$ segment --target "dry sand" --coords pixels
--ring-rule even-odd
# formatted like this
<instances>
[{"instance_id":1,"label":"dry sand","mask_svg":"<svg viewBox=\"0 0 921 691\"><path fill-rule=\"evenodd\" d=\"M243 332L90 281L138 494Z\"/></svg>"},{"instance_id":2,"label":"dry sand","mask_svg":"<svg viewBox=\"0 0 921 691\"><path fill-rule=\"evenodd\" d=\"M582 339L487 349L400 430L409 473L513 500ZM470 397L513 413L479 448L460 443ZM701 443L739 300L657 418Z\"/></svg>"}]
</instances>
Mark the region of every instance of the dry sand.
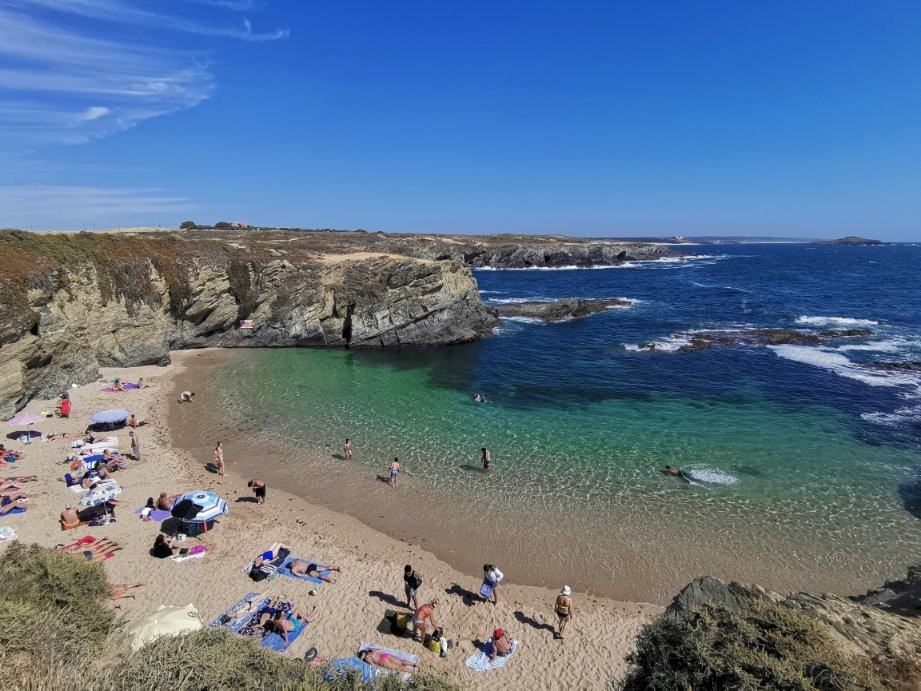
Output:
<instances>
[{"instance_id":1,"label":"dry sand","mask_svg":"<svg viewBox=\"0 0 921 691\"><path fill-rule=\"evenodd\" d=\"M40 478L24 488L34 498L27 513L0 517L0 526L12 526L20 540L49 546L71 542L87 534L116 540L125 547L104 564L112 583L144 582L134 600L121 600L122 610L129 620L144 617L162 604L194 604L208 622L249 592L259 592L289 600L304 610L317 606L319 617L285 654L299 656L314 645L328 659L351 656L362 639L420 655L422 669L446 676L466 688L601 688L625 671L624 656L630 652L638 629L662 608L573 593L575 615L564 642L554 638L552 607L557 591L508 583L502 589L503 601L496 607L475 597L481 578L458 572L422 548L382 534L348 516L320 507L270 486L266 505L254 504L246 479L234 473L233 449L225 447L229 475L222 477L205 468L212 458L194 458L174 445L168 425L168 412L194 417L210 403L200 397L179 407L174 396L192 353L175 353L172 366L102 370L100 382L70 390L74 410L69 420L51 418L34 429L81 434L94 411L112 407L132 409L146 424L139 428L142 460L113 476L123 486L116 524L61 532L57 517L66 504L80 500L63 482L70 441L21 443L4 439L8 448L25 450L26 457L0 472L1 477L36 474ZM160 524L141 520L131 512L162 491L175 493L210 488L228 500L229 512L200 541L209 547L206 557L178 563L148 556ZM446 658L438 658L408 638L396 638L381 626L386 609L403 609L402 565L410 563L425 576L420 599L439 598L436 619L459 646ZM283 577L255 584L242 572L248 561L276 541L287 543L298 557L342 567L338 582L322 586L317 597L308 595L312 585ZM523 644L502 670L476 674L462 664L498 625ZM118 377L131 382L143 377L152 387L115 393L102 392L103 382ZM55 407L52 401L32 401L23 412L37 413ZM123 453L130 450L127 429L115 432Z\"/></svg>"}]
</instances>

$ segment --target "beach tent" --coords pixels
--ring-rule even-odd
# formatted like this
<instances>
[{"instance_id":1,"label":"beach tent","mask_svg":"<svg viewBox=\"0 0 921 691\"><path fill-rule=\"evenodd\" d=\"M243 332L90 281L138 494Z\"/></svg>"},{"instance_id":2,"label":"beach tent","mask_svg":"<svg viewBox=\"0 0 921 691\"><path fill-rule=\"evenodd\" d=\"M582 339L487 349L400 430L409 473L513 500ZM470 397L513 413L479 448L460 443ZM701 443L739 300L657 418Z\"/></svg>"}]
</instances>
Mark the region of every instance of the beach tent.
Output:
<instances>
[{"instance_id":1,"label":"beach tent","mask_svg":"<svg viewBox=\"0 0 921 691\"><path fill-rule=\"evenodd\" d=\"M91 416L91 420L97 424L116 424L124 421L131 415L130 411L123 409L108 409L96 413Z\"/></svg>"},{"instance_id":2,"label":"beach tent","mask_svg":"<svg viewBox=\"0 0 921 691\"><path fill-rule=\"evenodd\" d=\"M226 501L213 492L204 490L198 490L184 494L177 498L171 510L171 515L186 523L206 524L227 512Z\"/></svg>"},{"instance_id":3,"label":"beach tent","mask_svg":"<svg viewBox=\"0 0 921 691\"><path fill-rule=\"evenodd\" d=\"M136 652L146 644L164 636L176 636L202 629L205 625L198 610L191 603L183 607L162 605L151 615L135 623L128 628L128 634L131 641L132 650Z\"/></svg>"}]
</instances>

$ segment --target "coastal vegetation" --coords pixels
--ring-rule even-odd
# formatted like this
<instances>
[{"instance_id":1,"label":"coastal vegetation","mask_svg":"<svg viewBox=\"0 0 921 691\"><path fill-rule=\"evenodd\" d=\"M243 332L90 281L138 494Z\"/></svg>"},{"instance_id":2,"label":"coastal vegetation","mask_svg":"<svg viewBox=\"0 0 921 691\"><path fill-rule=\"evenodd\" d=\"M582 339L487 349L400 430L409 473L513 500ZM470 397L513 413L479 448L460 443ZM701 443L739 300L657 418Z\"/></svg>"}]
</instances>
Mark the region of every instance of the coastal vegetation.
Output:
<instances>
[{"instance_id":1,"label":"coastal vegetation","mask_svg":"<svg viewBox=\"0 0 921 691\"><path fill-rule=\"evenodd\" d=\"M629 672L616 686L624 691L688 689L792 689L838 691L860 689L909 691L921 677L921 658L894 647L894 637L879 635L874 648L856 652L851 645L859 638L859 626L847 616L836 627L827 620L784 604L757 597L749 604L743 604L748 594L726 588L729 597L691 608L673 605L664 613L645 626L637 637L635 652L628 656ZM867 608L862 617L868 621L877 614L874 608Z\"/></svg>"},{"instance_id":2,"label":"coastal vegetation","mask_svg":"<svg viewBox=\"0 0 921 691\"><path fill-rule=\"evenodd\" d=\"M162 638L131 654L123 628L109 603L110 588L102 566L56 550L32 545L10 544L0 564L0 683L4 688L137 689L217 689L221 688L330 690L361 688L351 675L327 679L322 670L311 668L306 662L282 656L222 630L208 628L185 636ZM413 688L428 691L448 691L454 687L442 679L415 674ZM383 691L407 688L397 678L384 678L374 687Z\"/></svg>"}]
</instances>

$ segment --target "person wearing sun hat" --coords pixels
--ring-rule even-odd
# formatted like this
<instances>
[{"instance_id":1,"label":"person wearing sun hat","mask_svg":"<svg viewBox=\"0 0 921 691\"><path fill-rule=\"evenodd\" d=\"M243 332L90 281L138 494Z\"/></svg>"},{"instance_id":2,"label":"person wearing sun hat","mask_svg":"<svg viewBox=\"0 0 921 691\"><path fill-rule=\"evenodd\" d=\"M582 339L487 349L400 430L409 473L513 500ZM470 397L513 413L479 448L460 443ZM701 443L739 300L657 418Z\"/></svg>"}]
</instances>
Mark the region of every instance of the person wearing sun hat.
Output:
<instances>
[{"instance_id":1,"label":"person wearing sun hat","mask_svg":"<svg viewBox=\"0 0 921 691\"><path fill-rule=\"evenodd\" d=\"M555 613L559 620L559 633L554 635L562 640L564 636L564 631L573 614L573 603L571 597L571 589L568 585L564 585L556 599L554 609Z\"/></svg>"},{"instance_id":2,"label":"person wearing sun hat","mask_svg":"<svg viewBox=\"0 0 921 691\"><path fill-rule=\"evenodd\" d=\"M494 662L499 655L504 656L510 654L512 650L511 643L502 628L498 628L493 631L490 662Z\"/></svg>"}]
</instances>

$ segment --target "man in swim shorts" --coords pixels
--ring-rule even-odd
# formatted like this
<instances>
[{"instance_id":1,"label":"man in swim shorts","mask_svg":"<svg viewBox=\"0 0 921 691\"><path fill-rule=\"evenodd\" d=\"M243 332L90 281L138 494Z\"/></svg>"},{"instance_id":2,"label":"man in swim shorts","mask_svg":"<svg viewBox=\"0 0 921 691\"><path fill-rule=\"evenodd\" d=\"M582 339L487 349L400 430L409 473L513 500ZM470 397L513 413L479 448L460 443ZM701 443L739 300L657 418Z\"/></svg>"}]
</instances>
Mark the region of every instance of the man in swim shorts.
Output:
<instances>
[{"instance_id":1,"label":"man in swim shorts","mask_svg":"<svg viewBox=\"0 0 921 691\"><path fill-rule=\"evenodd\" d=\"M264 481L258 479L254 479L248 482L248 487L252 488L255 496L258 503L265 503L266 493L266 485Z\"/></svg>"},{"instance_id":2,"label":"man in swim shorts","mask_svg":"<svg viewBox=\"0 0 921 691\"><path fill-rule=\"evenodd\" d=\"M395 457L389 468L390 476L389 484L393 487L396 487L397 478L400 471L400 464L397 457Z\"/></svg>"},{"instance_id":3,"label":"man in swim shorts","mask_svg":"<svg viewBox=\"0 0 921 691\"><path fill-rule=\"evenodd\" d=\"M492 464L490 451L486 447L481 447L483 468L485 472L491 470Z\"/></svg>"},{"instance_id":4,"label":"man in swim shorts","mask_svg":"<svg viewBox=\"0 0 921 691\"><path fill-rule=\"evenodd\" d=\"M288 568L293 575L315 578L328 583L336 582L327 575L331 572L341 572L340 567L330 566L326 566L322 567L314 563L308 563L300 559L296 559L289 564Z\"/></svg>"}]
</instances>

